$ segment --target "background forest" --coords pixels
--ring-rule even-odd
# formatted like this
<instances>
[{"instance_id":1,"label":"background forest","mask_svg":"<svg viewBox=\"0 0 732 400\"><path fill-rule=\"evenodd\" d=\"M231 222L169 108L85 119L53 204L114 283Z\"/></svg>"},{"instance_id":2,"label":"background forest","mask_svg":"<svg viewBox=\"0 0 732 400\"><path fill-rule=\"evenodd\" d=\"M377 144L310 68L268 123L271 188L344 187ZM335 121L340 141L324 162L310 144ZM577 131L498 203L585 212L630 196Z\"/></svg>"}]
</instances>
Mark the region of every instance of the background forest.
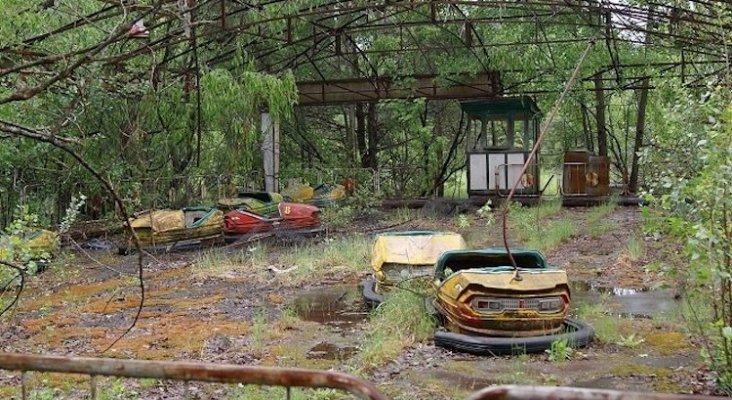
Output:
<instances>
[{"instance_id":1,"label":"background forest","mask_svg":"<svg viewBox=\"0 0 732 400\"><path fill-rule=\"evenodd\" d=\"M275 2L260 6L223 1L135 2L119 6L91 0L29 6L25 1L4 1L2 14L11 21L0 33L0 45L3 49L2 130L0 189L3 225L10 222L16 205L24 202L47 223L58 223L73 194L83 193L94 200L94 217L114 212L110 200L90 173L62 151L17 134L21 126L69 145L112 182L132 208L178 206L198 199L232 184L262 188L259 112L266 107L281 124L281 183L297 177L314 184L356 175L362 188L381 197L412 197L436 194L464 197L466 132L476 127L462 114L456 100L431 100L420 97L351 104L297 107L297 82L386 77L407 88L415 75L429 74L444 82L489 71L499 71L504 95L533 95L544 113L549 112L589 40L597 43L582 66L580 79L563 105L541 152L546 173L558 172L564 150L583 147L611 157L613 181L633 192L656 185L663 170L682 167L689 176L699 167L676 155L691 152L709 121L706 115L687 115L677 121L679 101L708 102L725 73L726 8L721 5L682 4L677 9L655 2L644 5L584 2L565 8L544 4L417 2L381 6L372 2L345 2L329 6L316 1ZM132 36L128 28L139 20L148 31ZM681 137L672 136L691 120L700 122ZM685 12L698 26L683 24Z\"/></svg>"}]
</instances>

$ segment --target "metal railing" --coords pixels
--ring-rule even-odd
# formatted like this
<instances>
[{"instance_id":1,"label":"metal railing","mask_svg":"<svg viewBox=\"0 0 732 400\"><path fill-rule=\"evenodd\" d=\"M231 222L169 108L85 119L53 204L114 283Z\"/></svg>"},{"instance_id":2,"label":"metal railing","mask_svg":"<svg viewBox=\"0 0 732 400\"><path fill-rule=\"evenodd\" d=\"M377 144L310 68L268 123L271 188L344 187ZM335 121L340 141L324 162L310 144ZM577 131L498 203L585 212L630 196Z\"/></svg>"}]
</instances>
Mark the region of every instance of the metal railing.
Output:
<instances>
[{"instance_id":1,"label":"metal railing","mask_svg":"<svg viewBox=\"0 0 732 400\"><path fill-rule=\"evenodd\" d=\"M110 376L132 378L149 378L167 380L210 382L236 384L235 383L286 387L286 399L290 399L291 387L311 388L329 388L347 392L366 400L389 400L373 384L347 374L338 372L290 368L265 367L191 362L153 361L56 356L46 356L0 353L0 369L15 371L21 371L21 391L23 400L29 399L26 376L30 371L41 372L50 372L89 375L91 399L97 399L97 376Z\"/></svg>"}]
</instances>

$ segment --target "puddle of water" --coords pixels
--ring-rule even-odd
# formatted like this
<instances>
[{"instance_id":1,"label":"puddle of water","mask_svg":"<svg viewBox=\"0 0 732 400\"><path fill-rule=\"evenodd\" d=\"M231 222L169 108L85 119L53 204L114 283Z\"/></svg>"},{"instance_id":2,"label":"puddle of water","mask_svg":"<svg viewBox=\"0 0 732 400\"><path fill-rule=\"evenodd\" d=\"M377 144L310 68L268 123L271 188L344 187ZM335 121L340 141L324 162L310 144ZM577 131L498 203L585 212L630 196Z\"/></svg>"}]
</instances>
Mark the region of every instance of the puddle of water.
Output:
<instances>
[{"instance_id":1,"label":"puddle of water","mask_svg":"<svg viewBox=\"0 0 732 400\"><path fill-rule=\"evenodd\" d=\"M612 307L611 313L638 318L651 318L655 316L672 314L678 309L679 304L672 291L663 289L659 290L648 290L648 288L633 288L593 286L585 282L573 282L572 287L572 300L575 306L579 304L597 304L605 298Z\"/></svg>"},{"instance_id":2,"label":"puddle of water","mask_svg":"<svg viewBox=\"0 0 732 400\"><path fill-rule=\"evenodd\" d=\"M648 287L636 288L609 286L595 285L589 282L583 281L573 281L570 285L573 292L595 292L615 296L626 296L649 291Z\"/></svg>"},{"instance_id":3,"label":"puddle of water","mask_svg":"<svg viewBox=\"0 0 732 400\"><path fill-rule=\"evenodd\" d=\"M307 354L308 359L342 360L346 360L356 353L359 350L355 347L348 346L340 347L328 342L320 342L309 350Z\"/></svg>"},{"instance_id":4,"label":"puddle of water","mask_svg":"<svg viewBox=\"0 0 732 400\"><path fill-rule=\"evenodd\" d=\"M337 286L333 287L326 287L314 289L306 292L297 297L293 303L293 307L301 319L308 321L312 321L331 326L342 328L350 327L364 321L368 315L368 311L362 299L358 286Z\"/></svg>"},{"instance_id":5,"label":"puddle of water","mask_svg":"<svg viewBox=\"0 0 732 400\"><path fill-rule=\"evenodd\" d=\"M674 369L691 365L694 363L694 358L689 355L674 355L672 356L655 356L641 357L633 359L633 363L646 365L658 368L667 368Z\"/></svg>"},{"instance_id":6,"label":"puddle of water","mask_svg":"<svg viewBox=\"0 0 732 400\"><path fill-rule=\"evenodd\" d=\"M456 372L441 370L436 370L430 374L435 378L446 381L450 384L469 391L474 391L493 385L499 384L498 381L466 375Z\"/></svg>"}]
</instances>

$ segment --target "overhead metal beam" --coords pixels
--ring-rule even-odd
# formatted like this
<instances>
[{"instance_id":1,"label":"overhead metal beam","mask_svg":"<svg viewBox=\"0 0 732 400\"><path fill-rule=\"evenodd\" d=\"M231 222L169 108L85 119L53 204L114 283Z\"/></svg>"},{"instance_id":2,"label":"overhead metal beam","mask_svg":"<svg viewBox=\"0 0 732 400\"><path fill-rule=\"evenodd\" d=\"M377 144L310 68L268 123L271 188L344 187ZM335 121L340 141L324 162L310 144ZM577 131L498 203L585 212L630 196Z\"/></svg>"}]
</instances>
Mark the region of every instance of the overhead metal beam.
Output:
<instances>
[{"instance_id":1,"label":"overhead metal beam","mask_svg":"<svg viewBox=\"0 0 732 400\"><path fill-rule=\"evenodd\" d=\"M299 99L298 104L302 106L347 103L369 102L388 99L422 98L433 99L452 99L498 97L503 92L499 72L488 72L469 77L449 78L432 75L417 75L394 77L384 77L298 82L297 86Z\"/></svg>"}]
</instances>

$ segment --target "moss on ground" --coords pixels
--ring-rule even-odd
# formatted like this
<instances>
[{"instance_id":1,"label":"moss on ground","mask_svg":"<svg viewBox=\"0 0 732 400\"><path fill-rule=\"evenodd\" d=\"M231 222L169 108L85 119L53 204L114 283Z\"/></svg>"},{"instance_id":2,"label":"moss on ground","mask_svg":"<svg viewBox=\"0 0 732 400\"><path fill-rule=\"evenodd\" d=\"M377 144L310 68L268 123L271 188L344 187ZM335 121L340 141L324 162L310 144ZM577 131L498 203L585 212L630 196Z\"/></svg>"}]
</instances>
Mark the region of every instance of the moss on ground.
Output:
<instances>
[{"instance_id":1,"label":"moss on ground","mask_svg":"<svg viewBox=\"0 0 732 400\"><path fill-rule=\"evenodd\" d=\"M662 355L668 355L677 353L689 347L685 335L679 332L675 332L657 332L644 335L645 342Z\"/></svg>"}]
</instances>

